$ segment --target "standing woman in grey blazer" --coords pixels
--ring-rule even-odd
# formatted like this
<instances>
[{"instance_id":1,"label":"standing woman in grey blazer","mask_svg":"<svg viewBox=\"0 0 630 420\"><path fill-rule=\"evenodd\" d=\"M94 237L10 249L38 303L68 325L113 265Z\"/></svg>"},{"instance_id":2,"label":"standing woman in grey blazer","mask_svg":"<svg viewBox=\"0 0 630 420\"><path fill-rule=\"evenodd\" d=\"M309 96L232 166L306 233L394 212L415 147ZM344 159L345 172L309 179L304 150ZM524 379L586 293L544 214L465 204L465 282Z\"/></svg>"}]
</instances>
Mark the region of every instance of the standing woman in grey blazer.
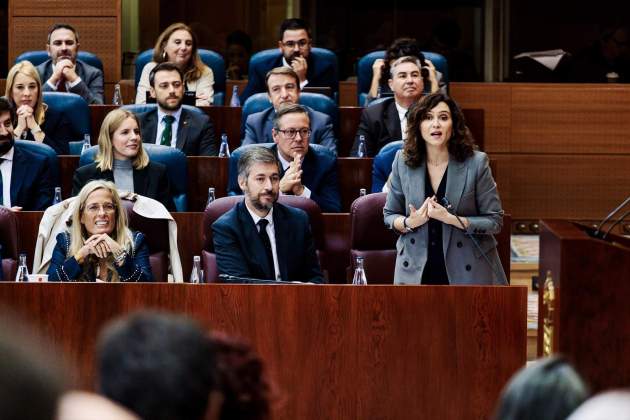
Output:
<instances>
[{"instance_id":1,"label":"standing woman in grey blazer","mask_svg":"<svg viewBox=\"0 0 630 420\"><path fill-rule=\"evenodd\" d=\"M401 284L506 284L507 280L499 259L494 235L501 230L503 213L495 182L492 176L487 155L477 150L460 108L452 99L440 92L428 96L410 108L408 118L408 134L403 147L397 154L393 163L389 189L384 210L385 224L399 233L394 283ZM479 243L479 248L473 243L471 236Z\"/></svg>"}]
</instances>

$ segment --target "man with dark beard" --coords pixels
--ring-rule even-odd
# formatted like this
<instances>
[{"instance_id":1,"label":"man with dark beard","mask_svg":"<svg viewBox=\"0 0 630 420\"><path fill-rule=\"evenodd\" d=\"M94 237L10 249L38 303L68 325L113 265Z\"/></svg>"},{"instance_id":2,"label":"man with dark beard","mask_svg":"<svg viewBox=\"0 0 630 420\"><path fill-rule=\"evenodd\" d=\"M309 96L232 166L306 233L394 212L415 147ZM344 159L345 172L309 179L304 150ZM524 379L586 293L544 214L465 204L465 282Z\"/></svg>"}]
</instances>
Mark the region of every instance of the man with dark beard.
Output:
<instances>
[{"instance_id":1,"label":"man with dark beard","mask_svg":"<svg viewBox=\"0 0 630 420\"><path fill-rule=\"evenodd\" d=\"M0 204L14 211L24 210L29 211L39 211L44 210L52 203L54 195L54 187L50 182L52 176L45 156L40 153L35 153L27 148L24 144L16 144L13 132L13 122L15 118L15 110L5 97L0 97Z\"/></svg>"},{"instance_id":2,"label":"man with dark beard","mask_svg":"<svg viewBox=\"0 0 630 420\"><path fill-rule=\"evenodd\" d=\"M277 203L280 187L280 176L279 165L275 155L267 147L250 147L242 153L238 162L238 183L245 196L244 200L218 219L212 226L218 273L227 275L268 280L297 281L320 283L324 281L316 254L308 217L304 211Z\"/></svg>"},{"instance_id":3,"label":"man with dark beard","mask_svg":"<svg viewBox=\"0 0 630 420\"><path fill-rule=\"evenodd\" d=\"M182 106L184 91L183 76L180 69L175 64L164 62L157 65L150 73L149 80L151 87L151 95L156 98L158 108L138 115L142 132L143 143L159 144L177 148L189 156L216 156L218 152L215 140L213 124L207 115L187 110Z\"/></svg>"}]
</instances>

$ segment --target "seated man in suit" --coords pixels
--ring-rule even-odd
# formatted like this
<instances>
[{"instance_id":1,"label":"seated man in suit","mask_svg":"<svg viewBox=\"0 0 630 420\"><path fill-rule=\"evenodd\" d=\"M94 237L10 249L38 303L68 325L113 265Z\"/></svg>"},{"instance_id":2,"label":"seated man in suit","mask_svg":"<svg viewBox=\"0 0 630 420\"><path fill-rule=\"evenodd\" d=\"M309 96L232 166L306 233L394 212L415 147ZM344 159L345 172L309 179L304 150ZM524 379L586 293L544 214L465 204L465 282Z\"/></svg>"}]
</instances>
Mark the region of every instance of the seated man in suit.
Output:
<instances>
[{"instance_id":1,"label":"seated man in suit","mask_svg":"<svg viewBox=\"0 0 630 420\"><path fill-rule=\"evenodd\" d=\"M421 67L419 59L409 56L400 58L391 65L389 85L395 95L391 98L387 98L368 107L363 110L354 144L350 156L357 156L360 137L364 135L367 157L374 157L384 145L391 142L403 139L406 133L407 120L406 115L410 106L421 98L423 91L423 81L421 75Z\"/></svg>"},{"instance_id":2,"label":"seated man in suit","mask_svg":"<svg viewBox=\"0 0 630 420\"><path fill-rule=\"evenodd\" d=\"M14 211L24 210L29 211L42 211L52 204L54 195L54 186L49 182L52 176L46 159L43 155L34 153L28 150L21 145L15 143L12 122L15 118L15 111L12 105L4 97L0 97L0 204Z\"/></svg>"},{"instance_id":3,"label":"seated man in suit","mask_svg":"<svg viewBox=\"0 0 630 420\"><path fill-rule=\"evenodd\" d=\"M244 200L222 216L212 225L217 267L220 274L269 280L299 281L322 283L323 278L319 265L307 214L302 210L285 206L276 202L282 185L278 162L273 152L266 147L250 147L242 153L238 162L238 183L245 195Z\"/></svg>"},{"instance_id":4,"label":"seated man in suit","mask_svg":"<svg viewBox=\"0 0 630 420\"><path fill-rule=\"evenodd\" d=\"M270 148L281 164L280 193L301 196L313 199L320 207L323 212L341 212L341 205L337 173L337 164L335 155L327 149L317 149L309 145L310 134L308 111L303 106L296 104L290 104L279 108L274 117L272 135L275 144ZM229 194L242 194L236 179L229 179Z\"/></svg>"},{"instance_id":5,"label":"seated man in suit","mask_svg":"<svg viewBox=\"0 0 630 420\"><path fill-rule=\"evenodd\" d=\"M103 72L99 69L77 59L79 44L78 32L69 24L55 24L49 30L46 48L51 58L37 67L41 80L46 82L43 85L43 91L71 92L79 95L90 104L103 104L104 79Z\"/></svg>"},{"instance_id":6,"label":"seated man in suit","mask_svg":"<svg viewBox=\"0 0 630 420\"><path fill-rule=\"evenodd\" d=\"M241 96L242 104L251 95L265 91L265 76L268 71L276 67L287 66L293 68L300 80L300 90L306 86L313 87L330 87L334 93L338 91L338 82L336 78L336 69L330 63L320 62L310 55L312 46L311 31L306 21L296 18L290 18L283 21L280 27L278 45L281 55L270 58L266 64L254 69L250 68L248 84Z\"/></svg>"},{"instance_id":7,"label":"seated man in suit","mask_svg":"<svg viewBox=\"0 0 630 420\"><path fill-rule=\"evenodd\" d=\"M299 79L294 70L289 67L278 67L269 71L266 76L267 91L272 107L260 112L249 115L245 125L245 137L242 142L243 145L258 143L268 143L273 142L272 132L273 120L279 107L282 105L298 103L300 94ZM310 122L311 133L310 142L324 146L336 153L336 140L334 136L331 118L325 114L304 106L307 111Z\"/></svg>"},{"instance_id":8,"label":"seated man in suit","mask_svg":"<svg viewBox=\"0 0 630 420\"><path fill-rule=\"evenodd\" d=\"M157 65L150 73L149 80L151 87L151 95L156 98L158 108L138 115L142 133L143 142L159 144L177 148L189 156L216 156L218 151L215 141L213 124L208 116L189 111L182 107L184 91L183 75L180 69L174 63L164 62Z\"/></svg>"}]
</instances>

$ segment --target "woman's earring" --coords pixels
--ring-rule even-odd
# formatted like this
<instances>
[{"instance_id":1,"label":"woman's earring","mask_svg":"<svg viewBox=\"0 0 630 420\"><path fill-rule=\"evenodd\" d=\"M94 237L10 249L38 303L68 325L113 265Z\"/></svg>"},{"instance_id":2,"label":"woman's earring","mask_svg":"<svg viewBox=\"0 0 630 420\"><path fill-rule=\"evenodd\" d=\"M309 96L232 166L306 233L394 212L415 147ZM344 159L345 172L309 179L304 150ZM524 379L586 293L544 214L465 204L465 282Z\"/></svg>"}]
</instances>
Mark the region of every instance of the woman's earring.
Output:
<instances>
[{"instance_id":1,"label":"woman's earring","mask_svg":"<svg viewBox=\"0 0 630 420\"><path fill-rule=\"evenodd\" d=\"M163 61L167 61L167 54L165 50L163 50L162 57Z\"/></svg>"}]
</instances>

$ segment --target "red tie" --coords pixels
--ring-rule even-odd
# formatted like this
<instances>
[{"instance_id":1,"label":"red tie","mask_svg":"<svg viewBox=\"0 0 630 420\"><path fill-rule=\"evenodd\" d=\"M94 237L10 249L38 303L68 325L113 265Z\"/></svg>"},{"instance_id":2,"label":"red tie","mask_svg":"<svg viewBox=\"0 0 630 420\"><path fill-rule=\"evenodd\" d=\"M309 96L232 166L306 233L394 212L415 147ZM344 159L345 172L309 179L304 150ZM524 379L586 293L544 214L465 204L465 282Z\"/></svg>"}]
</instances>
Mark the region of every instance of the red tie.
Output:
<instances>
[{"instance_id":1,"label":"red tie","mask_svg":"<svg viewBox=\"0 0 630 420\"><path fill-rule=\"evenodd\" d=\"M67 92L66 85L66 79L63 77L62 77L59 82L57 86L57 91L60 92Z\"/></svg>"}]
</instances>

